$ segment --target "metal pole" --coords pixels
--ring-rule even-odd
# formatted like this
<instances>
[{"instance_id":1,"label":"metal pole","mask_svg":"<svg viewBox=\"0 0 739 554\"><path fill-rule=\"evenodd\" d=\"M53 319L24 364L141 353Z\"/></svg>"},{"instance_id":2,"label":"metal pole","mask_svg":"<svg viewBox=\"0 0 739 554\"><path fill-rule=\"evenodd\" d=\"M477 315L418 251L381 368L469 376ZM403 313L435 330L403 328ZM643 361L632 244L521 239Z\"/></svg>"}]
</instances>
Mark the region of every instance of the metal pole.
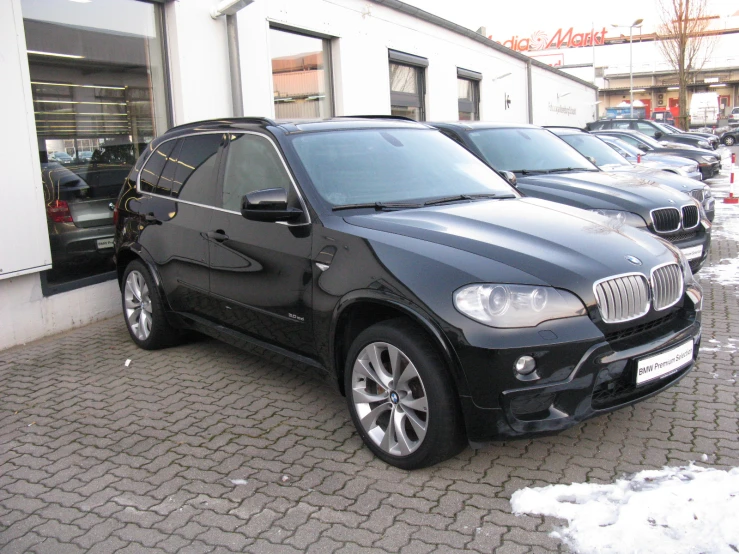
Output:
<instances>
[{"instance_id":1,"label":"metal pole","mask_svg":"<svg viewBox=\"0 0 739 554\"><path fill-rule=\"evenodd\" d=\"M229 60L233 117L243 117L244 113L243 108L243 101L242 84L240 66L239 44L237 22L237 15L226 15L227 35L227 40Z\"/></svg>"},{"instance_id":2,"label":"metal pole","mask_svg":"<svg viewBox=\"0 0 739 554\"><path fill-rule=\"evenodd\" d=\"M632 118L634 117L633 106L634 102L633 93L633 51L632 47L633 39L633 24L630 28L630 117Z\"/></svg>"},{"instance_id":3,"label":"metal pole","mask_svg":"<svg viewBox=\"0 0 739 554\"><path fill-rule=\"evenodd\" d=\"M528 123L533 125L533 95L532 72L532 63L530 58L527 62L526 71L527 69L527 99Z\"/></svg>"}]
</instances>

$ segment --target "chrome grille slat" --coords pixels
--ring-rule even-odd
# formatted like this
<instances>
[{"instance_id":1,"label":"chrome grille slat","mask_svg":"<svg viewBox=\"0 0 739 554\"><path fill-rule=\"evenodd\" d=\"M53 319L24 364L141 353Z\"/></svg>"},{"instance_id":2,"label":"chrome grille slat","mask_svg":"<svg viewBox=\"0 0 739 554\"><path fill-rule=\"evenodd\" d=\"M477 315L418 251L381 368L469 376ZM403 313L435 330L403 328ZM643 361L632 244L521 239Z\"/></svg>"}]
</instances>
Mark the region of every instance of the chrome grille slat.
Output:
<instances>
[{"instance_id":1,"label":"chrome grille slat","mask_svg":"<svg viewBox=\"0 0 739 554\"><path fill-rule=\"evenodd\" d=\"M660 311L668 308L676 304L682 296L683 284L683 279L682 272L679 266L674 263L664 265L653 268L651 276L651 282L653 293L653 303L655 311Z\"/></svg>"},{"instance_id":2,"label":"chrome grille slat","mask_svg":"<svg viewBox=\"0 0 739 554\"><path fill-rule=\"evenodd\" d=\"M653 224L656 231L661 233L672 232L679 230L681 226L681 211L677 208L669 207L652 210L651 213Z\"/></svg>"},{"instance_id":3,"label":"chrome grille slat","mask_svg":"<svg viewBox=\"0 0 739 554\"><path fill-rule=\"evenodd\" d=\"M596 299L604 322L609 323L616 323L628 321L640 317L649 311L649 298L648 289L649 285L645 276L641 274L628 274L610 278L597 282L594 287Z\"/></svg>"},{"instance_id":4,"label":"chrome grille slat","mask_svg":"<svg viewBox=\"0 0 739 554\"><path fill-rule=\"evenodd\" d=\"M698 207L692 204L682 206L683 229L691 229L697 226L700 220Z\"/></svg>"}]
</instances>

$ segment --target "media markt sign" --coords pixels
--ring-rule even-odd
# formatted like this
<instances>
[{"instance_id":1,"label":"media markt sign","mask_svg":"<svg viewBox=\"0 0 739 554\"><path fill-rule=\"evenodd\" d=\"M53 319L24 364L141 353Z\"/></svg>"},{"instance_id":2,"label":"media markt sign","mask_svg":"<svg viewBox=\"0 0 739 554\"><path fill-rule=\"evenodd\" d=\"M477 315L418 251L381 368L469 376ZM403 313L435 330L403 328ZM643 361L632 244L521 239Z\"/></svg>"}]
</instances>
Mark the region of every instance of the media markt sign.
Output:
<instances>
[{"instance_id":1,"label":"media markt sign","mask_svg":"<svg viewBox=\"0 0 739 554\"><path fill-rule=\"evenodd\" d=\"M597 32L593 29L588 32L575 33L574 26L565 31L562 27L558 29L551 37L542 31L536 31L529 37L520 37L516 35L503 42L497 41L501 45L520 52L534 51L538 51L550 49L573 48L603 45L605 41L605 37L607 30L604 26L602 30ZM487 38L493 39L492 35Z\"/></svg>"}]
</instances>

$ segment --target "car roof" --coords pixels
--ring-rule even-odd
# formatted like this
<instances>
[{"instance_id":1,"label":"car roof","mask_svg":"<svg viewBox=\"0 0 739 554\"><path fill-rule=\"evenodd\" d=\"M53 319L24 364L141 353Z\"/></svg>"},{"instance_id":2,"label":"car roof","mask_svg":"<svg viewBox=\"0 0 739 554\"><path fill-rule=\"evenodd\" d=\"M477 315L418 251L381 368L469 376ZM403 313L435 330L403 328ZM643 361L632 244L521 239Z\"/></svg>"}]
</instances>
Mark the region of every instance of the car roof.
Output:
<instances>
[{"instance_id":1,"label":"car roof","mask_svg":"<svg viewBox=\"0 0 739 554\"><path fill-rule=\"evenodd\" d=\"M565 135L586 134L590 134L590 132L584 130L576 127L566 126L546 126L544 127L557 135Z\"/></svg>"},{"instance_id":2,"label":"car roof","mask_svg":"<svg viewBox=\"0 0 739 554\"><path fill-rule=\"evenodd\" d=\"M465 131L481 129L487 129L510 128L523 129L527 128L534 129L542 128L536 125L504 122L463 121L450 122L425 122L430 126L439 128L452 129L461 131Z\"/></svg>"},{"instance_id":3,"label":"car roof","mask_svg":"<svg viewBox=\"0 0 739 554\"><path fill-rule=\"evenodd\" d=\"M598 129L591 132L597 134L622 134L631 135L636 138L640 138L645 135L641 132L628 129L604 129L602 130Z\"/></svg>"}]
</instances>

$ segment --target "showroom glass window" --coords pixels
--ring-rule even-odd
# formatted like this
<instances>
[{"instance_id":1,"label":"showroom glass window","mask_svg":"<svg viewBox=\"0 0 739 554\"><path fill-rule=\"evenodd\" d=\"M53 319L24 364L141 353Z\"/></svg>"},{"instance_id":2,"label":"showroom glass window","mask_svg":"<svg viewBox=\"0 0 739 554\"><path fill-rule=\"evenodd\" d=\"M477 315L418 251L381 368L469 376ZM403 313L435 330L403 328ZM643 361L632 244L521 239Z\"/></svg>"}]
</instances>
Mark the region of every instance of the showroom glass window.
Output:
<instances>
[{"instance_id":1,"label":"showroom glass window","mask_svg":"<svg viewBox=\"0 0 739 554\"><path fill-rule=\"evenodd\" d=\"M480 73L458 68L458 77L457 81L458 95L458 117L460 121L479 120L480 118L479 104L480 95L479 84L482 77Z\"/></svg>"},{"instance_id":2,"label":"showroom glass window","mask_svg":"<svg viewBox=\"0 0 739 554\"><path fill-rule=\"evenodd\" d=\"M275 114L276 119L317 118L325 118L334 116L331 80L330 41L326 39L297 33L280 29L272 28L269 32Z\"/></svg>"},{"instance_id":3,"label":"showroom glass window","mask_svg":"<svg viewBox=\"0 0 739 554\"><path fill-rule=\"evenodd\" d=\"M161 12L161 5L133 0L110 0L83 3L64 0L21 0L41 168L52 257L52 268L41 277L45 293L50 294L113 277L113 214L108 205L114 202L130 169L148 142L168 128L168 102L166 97Z\"/></svg>"},{"instance_id":4,"label":"showroom glass window","mask_svg":"<svg viewBox=\"0 0 739 554\"><path fill-rule=\"evenodd\" d=\"M389 73L392 115L408 117L417 121L425 121L424 101L425 95L425 81L424 77L425 69L428 65L428 59L391 50L389 50Z\"/></svg>"}]
</instances>

